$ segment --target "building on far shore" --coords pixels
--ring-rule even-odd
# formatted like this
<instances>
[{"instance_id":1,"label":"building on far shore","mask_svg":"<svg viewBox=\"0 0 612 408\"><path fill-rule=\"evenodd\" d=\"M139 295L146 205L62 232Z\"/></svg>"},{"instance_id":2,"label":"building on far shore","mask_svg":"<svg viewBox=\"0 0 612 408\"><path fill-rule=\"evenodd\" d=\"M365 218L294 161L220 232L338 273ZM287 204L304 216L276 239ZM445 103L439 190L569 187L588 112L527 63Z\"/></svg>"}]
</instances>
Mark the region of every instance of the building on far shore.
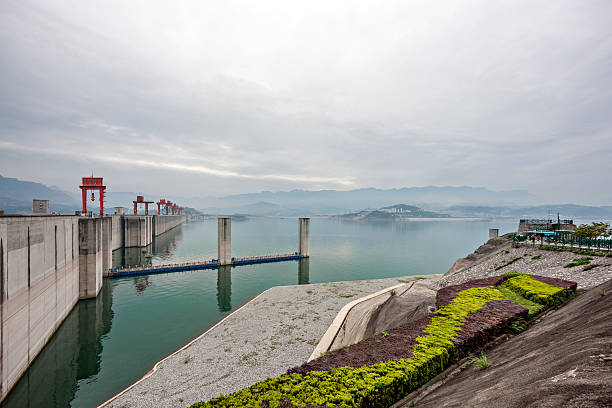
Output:
<instances>
[{"instance_id":1,"label":"building on far shore","mask_svg":"<svg viewBox=\"0 0 612 408\"><path fill-rule=\"evenodd\" d=\"M558 215L557 220L547 219L520 219L518 230L518 235L526 235L530 231L548 231L552 232L570 234L576 230L576 225L572 222L574 221L569 219L561 220Z\"/></svg>"}]
</instances>

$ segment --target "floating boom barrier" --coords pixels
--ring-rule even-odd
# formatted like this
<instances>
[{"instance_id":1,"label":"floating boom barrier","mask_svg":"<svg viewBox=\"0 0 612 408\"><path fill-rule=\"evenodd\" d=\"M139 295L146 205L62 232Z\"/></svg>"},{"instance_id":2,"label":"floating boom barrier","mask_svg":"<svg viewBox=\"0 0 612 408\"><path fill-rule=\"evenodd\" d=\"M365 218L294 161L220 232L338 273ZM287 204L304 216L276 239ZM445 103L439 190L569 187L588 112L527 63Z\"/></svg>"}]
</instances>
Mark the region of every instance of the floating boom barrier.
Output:
<instances>
[{"instance_id":1,"label":"floating boom barrier","mask_svg":"<svg viewBox=\"0 0 612 408\"><path fill-rule=\"evenodd\" d=\"M213 259L209 261L204 261L185 263L151 266L132 267L124 268L111 268L103 275L110 278L142 275L185 271L205 269L215 269L221 266L218 259ZM232 258L231 263L227 266L236 266L254 264L278 262L294 260L300 260L303 256L298 252L291 254L284 254L261 256L236 258Z\"/></svg>"}]
</instances>

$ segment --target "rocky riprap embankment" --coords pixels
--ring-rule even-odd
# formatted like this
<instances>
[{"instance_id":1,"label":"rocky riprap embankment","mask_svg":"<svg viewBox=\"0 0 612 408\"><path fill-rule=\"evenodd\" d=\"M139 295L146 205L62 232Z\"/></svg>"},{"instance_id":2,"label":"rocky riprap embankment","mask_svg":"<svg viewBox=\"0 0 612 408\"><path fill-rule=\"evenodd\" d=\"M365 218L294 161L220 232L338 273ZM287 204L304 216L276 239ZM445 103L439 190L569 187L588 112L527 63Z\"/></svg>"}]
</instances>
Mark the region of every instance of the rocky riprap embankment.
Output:
<instances>
[{"instance_id":1,"label":"rocky riprap embankment","mask_svg":"<svg viewBox=\"0 0 612 408\"><path fill-rule=\"evenodd\" d=\"M439 287L459 284L466 281L499 275L511 271L529 274L534 274L578 282L578 289L586 289L594 287L612 278L612 258L592 256L591 264L598 265L590 270L584 270L584 266L577 266L569 268L563 267L575 259L585 257L571 252L558 252L539 249L539 245L531 246L521 246L517 248L512 248L512 241L501 238L497 240L491 240L466 258L458 260L438 283ZM506 266L498 268L517 258L521 258Z\"/></svg>"}]
</instances>

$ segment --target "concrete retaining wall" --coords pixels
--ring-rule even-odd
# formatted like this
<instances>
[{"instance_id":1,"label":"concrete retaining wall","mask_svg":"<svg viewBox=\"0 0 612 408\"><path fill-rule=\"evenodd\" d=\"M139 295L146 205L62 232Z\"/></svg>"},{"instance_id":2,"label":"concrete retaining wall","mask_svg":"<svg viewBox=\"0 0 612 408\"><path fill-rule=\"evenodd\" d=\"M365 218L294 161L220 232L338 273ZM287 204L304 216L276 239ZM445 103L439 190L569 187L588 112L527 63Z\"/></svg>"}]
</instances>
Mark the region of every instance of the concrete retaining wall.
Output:
<instances>
[{"instance_id":1,"label":"concrete retaining wall","mask_svg":"<svg viewBox=\"0 0 612 408\"><path fill-rule=\"evenodd\" d=\"M0 281L1 313L0 338L0 380L1 398L3 399L54 333L79 299L79 216L50 216L48 217L0 217Z\"/></svg>"},{"instance_id":2,"label":"concrete retaining wall","mask_svg":"<svg viewBox=\"0 0 612 408\"><path fill-rule=\"evenodd\" d=\"M153 215L153 236L158 236L186 222L186 216L182 215Z\"/></svg>"}]
</instances>

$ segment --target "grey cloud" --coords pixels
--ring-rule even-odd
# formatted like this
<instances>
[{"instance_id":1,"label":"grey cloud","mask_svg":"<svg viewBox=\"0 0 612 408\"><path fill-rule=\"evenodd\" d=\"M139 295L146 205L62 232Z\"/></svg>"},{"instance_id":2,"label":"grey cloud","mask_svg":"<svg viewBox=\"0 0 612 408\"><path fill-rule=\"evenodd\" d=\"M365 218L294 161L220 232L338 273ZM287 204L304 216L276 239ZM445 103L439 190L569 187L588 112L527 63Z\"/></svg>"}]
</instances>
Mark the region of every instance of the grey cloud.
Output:
<instances>
[{"instance_id":1,"label":"grey cloud","mask_svg":"<svg viewBox=\"0 0 612 408\"><path fill-rule=\"evenodd\" d=\"M1 171L16 177L26 170L17 157L47 165L57 170L44 176L50 184L68 185L57 161L77 171L93 167L113 177L114 183L136 190L162 189L185 195L197 187L221 193L298 188L396 187L418 185L482 185L499 189L527 188L549 200L575 200L578 193L588 202L610 203L612 192L596 187L609 182L612 121L608 111L612 103L612 31L606 19L612 8L606 1L515 2L474 1L441 5L423 2L258 3L187 2L176 5L163 2L117 2L83 3L6 1L0 4L0 144Z\"/></svg>"}]
</instances>

